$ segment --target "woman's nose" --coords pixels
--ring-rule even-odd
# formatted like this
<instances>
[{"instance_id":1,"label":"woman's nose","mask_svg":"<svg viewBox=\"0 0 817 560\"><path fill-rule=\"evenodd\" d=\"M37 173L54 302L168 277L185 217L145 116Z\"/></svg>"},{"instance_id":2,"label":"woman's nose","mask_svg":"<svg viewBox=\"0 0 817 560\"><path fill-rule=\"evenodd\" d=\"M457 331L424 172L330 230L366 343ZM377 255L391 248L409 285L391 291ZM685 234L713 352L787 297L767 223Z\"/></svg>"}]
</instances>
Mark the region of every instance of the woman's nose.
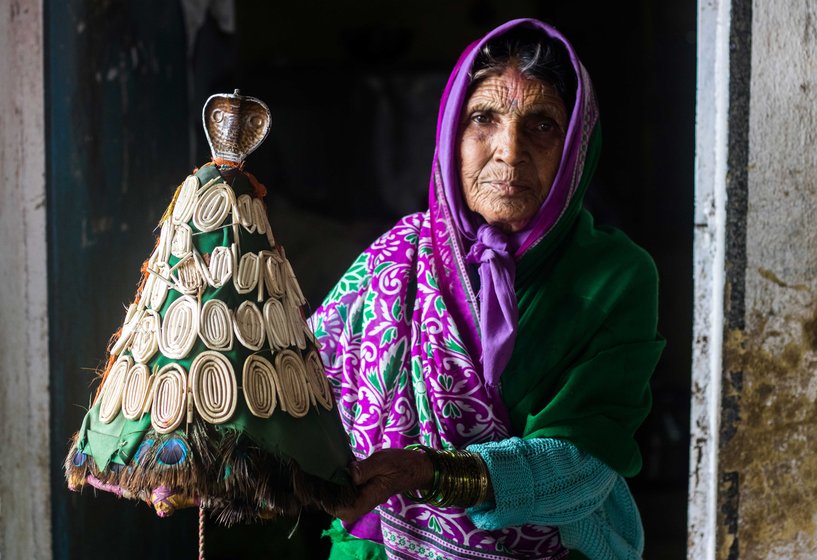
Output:
<instances>
[{"instance_id":1,"label":"woman's nose","mask_svg":"<svg viewBox=\"0 0 817 560\"><path fill-rule=\"evenodd\" d=\"M510 123L503 127L501 133L497 135L497 140L498 144L495 151L495 157L497 161L502 162L510 166L514 167L523 162L526 156L526 152L523 141L523 136L517 124Z\"/></svg>"}]
</instances>

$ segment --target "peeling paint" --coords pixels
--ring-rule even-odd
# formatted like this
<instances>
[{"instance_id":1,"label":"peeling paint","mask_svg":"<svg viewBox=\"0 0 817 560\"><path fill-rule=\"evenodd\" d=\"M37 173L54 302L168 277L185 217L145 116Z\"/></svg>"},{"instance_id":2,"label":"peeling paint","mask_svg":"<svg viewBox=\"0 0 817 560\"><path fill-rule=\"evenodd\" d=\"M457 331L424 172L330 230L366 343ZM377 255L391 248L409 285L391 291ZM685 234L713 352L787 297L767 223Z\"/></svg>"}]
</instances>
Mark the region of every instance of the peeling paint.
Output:
<instances>
[{"instance_id":1,"label":"peeling paint","mask_svg":"<svg viewBox=\"0 0 817 560\"><path fill-rule=\"evenodd\" d=\"M739 556L739 542L738 537L740 490L740 476L738 472L723 472L720 478L719 493L721 497L719 511L720 523L725 529L725 534L720 543L719 557L728 560L737 560Z\"/></svg>"},{"instance_id":2,"label":"peeling paint","mask_svg":"<svg viewBox=\"0 0 817 560\"><path fill-rule=\"evenodd\" d=\"M803 324L803 339L804 343L810 350L817 351L817 312L813 317L804 321Z\"/></svg>"},{"instance_id":3,"label":"peeling paint","mask_svg":"<svg viewBox=\"0 0 817 560\"><path fill-rule=\"evenodd\" d=\"M694 257L695 292L694 305L694 337L692 366L690 477L689 494L687 556L688 560L713 560L716 554L716 526L718 430L721 383L723 325L724 315L726 188L729 125L728 121L730 6L729 0L715 0L698 4L698 62L697 81Z\"/></svg>"},{"instance_id":4,"label":"peeling paint","mask_svg":"<svg viewBox=\"0 0 817 560\"><path fill-rule=\"evenodd\" d=\"M762 267L758 267L758 273L764 278L783 288L790 288L799 291L808 291L809 287L804 284L791 285L783 280L772 271Z\"/></svg>"},{"instance_id":5,"label":"peeling paint","mask_svg":"<svg viewBox=\"0 0 817 560\"><path fill-rule=\"evenodd\" d=\"M719 502L721 535L718 548L718 558L729 560L740 558L766 558L771 544L803 539L813 543L817 533L813 505L817 499L817 454L813 454L813 443L817 438L817 405L814 394L804 390L815 375L809 366L814 349L811 329L802 341L790 340L778 351L771 351L765 347L769 334L767 329L768 319L765 314L754 313L749 331L733 330L728 333L724 344L726 369L729 374L740 372L740 383L727 383L723 390L739 403L739 417L734 421L732 437L722 442L720 457L721 482ZM801 322L805 325L817 325L817 313L813 313Z\"/></svg>"}]
</instances>

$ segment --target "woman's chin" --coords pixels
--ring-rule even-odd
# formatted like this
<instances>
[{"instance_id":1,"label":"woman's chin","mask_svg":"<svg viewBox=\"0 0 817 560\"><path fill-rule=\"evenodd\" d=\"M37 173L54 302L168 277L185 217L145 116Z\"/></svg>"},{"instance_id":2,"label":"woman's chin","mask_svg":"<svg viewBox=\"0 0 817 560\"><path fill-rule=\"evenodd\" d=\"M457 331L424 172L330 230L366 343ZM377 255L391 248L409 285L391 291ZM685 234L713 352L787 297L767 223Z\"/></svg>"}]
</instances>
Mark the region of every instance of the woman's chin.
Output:
<instances>
[{"instance_id":1,"label":"woman's chin","mask_svg":"<svg viewBox=\"0 0 817 560\"><path fill-rule=\"evenodd\" d=\"M541 203L531 197L496 197L492 199L484 199L470 208L483 217L487 223L507 233L515 233L524 229L530 223Z\"/></svg>"},{"instance_id":2,"label":"woman's chin","mask_svg":"<svg viewBox=\"0 0 817 560\"><path fill-rule=\"evenodd\" d=\"M491 218L485 218L488 224L506 233L515 233L524 229L530 223L530 217L521 218L513 217L504 217L498 216Z\"/></svg>"},{"instance_id":3,"label":"woman's chin","mask_svg":"<svg viewBox=\"0 0 817 560\"><path fill-rule=\"evenodd\" d=\"M504 205L497 208L495 207L483 212L477 211L485 220L489 224L507 233L515 233L524 229L530 222L536 212L532 210L526 205L520 208L521 205Z\"/></svg>"}]
</instances>

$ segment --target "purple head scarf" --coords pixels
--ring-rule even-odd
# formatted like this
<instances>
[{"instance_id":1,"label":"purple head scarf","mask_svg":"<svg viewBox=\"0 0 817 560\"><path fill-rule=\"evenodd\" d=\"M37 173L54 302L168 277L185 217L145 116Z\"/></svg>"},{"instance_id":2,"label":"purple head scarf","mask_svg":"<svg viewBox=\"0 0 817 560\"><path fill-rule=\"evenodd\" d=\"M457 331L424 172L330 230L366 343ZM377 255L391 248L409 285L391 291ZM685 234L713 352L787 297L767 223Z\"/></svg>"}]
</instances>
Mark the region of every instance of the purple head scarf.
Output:
<instances>
[{"instance_id":1,"label":"purple head scarf","mask_svg":"<svg viewBox=\"0 0 817 560\"><path fill-rule=\"evenodd\" d=\"M471 331L462 335L481 353L484 379L489 387L496 387L513 350L518 318L514 287L516 260L551 231L570 204L579 184L587 145L587 134L598 118L589 78L572 47L560 33L549 25L533 19L517 19L500 26L469 46L461 56L450 77L441 100L437 129L437 144L430 190L430 209L445 212L448 231L468 262L478 264L480 285L477 323L465 319L474 312L473 293L469 285L460 288L458 284L469 282L466 271L440 271L448 277L448 301L458 307L463 329ZM508 235L487 224L466 206L462 192L457 158L459 122L470 80L469 73L480 50L488 41L518 27L536 28L563 44L567 51L577 77L577 89L558 171L548 195L532 221L521 231Z\"/></svg>"}]
</instances>

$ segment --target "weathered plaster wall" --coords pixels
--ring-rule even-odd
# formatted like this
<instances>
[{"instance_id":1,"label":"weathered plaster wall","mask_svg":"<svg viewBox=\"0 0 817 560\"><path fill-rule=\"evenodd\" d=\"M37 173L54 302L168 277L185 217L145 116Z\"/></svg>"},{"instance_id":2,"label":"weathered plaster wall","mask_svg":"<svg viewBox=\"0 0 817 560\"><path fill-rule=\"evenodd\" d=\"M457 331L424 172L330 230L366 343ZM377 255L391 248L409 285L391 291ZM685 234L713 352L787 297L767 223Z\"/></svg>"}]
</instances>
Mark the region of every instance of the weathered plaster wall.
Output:
<instances>
[{"instance_id":1,"label":"weathered plaster wall","mask_svg":"<svg viewBox=\"0 0 817 560\"><path fill-rule=\"evenodd\" d=\"M726 321L720 439L718 516L718 559L813 559L817 553L817 458L814 447L817 436L817 203L817 5L813 0L755 0L751 8L751 73L748 121L748 159L745 169L730 169L730 173L746 173L745 203L729 209L745 227L745 233L731 231L733 246L727 250Z\"/></svg>"},{"instance_id":2,"label":"weathered plaster wall","mask_svg":"<svg viewBox=\"0 0 817 560\"><path fill-rule=\"evenodd\" d=\"M0 475L0 559L51 559L49 467L48 356L45 195L42 4L37 0L0 0L0 164L0 332Z\"/></svg>"}]
</instances>

